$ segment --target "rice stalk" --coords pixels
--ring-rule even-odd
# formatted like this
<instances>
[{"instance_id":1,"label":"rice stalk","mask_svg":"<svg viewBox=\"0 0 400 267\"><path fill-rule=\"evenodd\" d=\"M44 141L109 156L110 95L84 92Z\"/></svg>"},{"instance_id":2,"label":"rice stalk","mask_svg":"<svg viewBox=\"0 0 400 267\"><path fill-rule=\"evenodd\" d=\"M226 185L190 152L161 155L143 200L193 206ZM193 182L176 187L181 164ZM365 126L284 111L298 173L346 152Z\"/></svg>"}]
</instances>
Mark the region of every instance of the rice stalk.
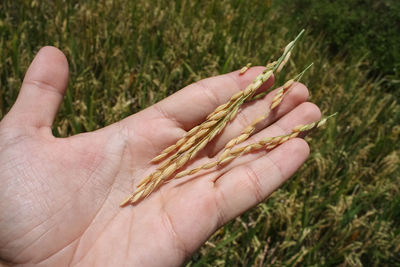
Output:
<instances>
[{"instance_id":1,"label":"rice stalk","mask_svg":"<svg viewBox=\"0 0 400 267\"><path fill-rule=\"evenodd\" d=\"M298 136L302 132L309 131L316 128L320 127L325 124L328 119L337 114L333 114L318 121L308 124L304 125L299 125L293 128L291 132L287 134L279 136L271 137L267 137L262 139L255 143L250 144L236 149L229 150L229 153L223 153L217 161L207 163L203 165L197 167L190 170L186 170L178 173L175 177L176 179L181 178L188 175L192 175L200 171L212 168L216 166L226 164L243 155L264 148L270 150L285 142L294 138Z\"/></svg>"},{"instance_id":2,"label":"rice stalk","mask_svg":"<svg viewBox=\"0 0 400 267\"><path fill-rule=\"evenodd\" d=\"M175 153L161 163L157 170L142 180L138 185L134 193L123 201L121 205L133 204L149 195L161 185L165 181L171 178L172 174L177 171L186 164L189 160L194 158L208 143L224 129L228 122L232 120L236 115L244 102L252 98L257 89L272 76L274 72L279 72L289 59L291 51L299 37L304 33L303 29L296 38L286 46L283 55L275 62L269 63L264 71L254 79L252 83L245 88L245 90L238 92L232 96L228 102L217 107L212 113L207 116L205 122L191 129L184 137L180 139L173 145L163 150L160 155L152 159L152 163L162 160L175 151Z\"/></svg>"}]
</instances>

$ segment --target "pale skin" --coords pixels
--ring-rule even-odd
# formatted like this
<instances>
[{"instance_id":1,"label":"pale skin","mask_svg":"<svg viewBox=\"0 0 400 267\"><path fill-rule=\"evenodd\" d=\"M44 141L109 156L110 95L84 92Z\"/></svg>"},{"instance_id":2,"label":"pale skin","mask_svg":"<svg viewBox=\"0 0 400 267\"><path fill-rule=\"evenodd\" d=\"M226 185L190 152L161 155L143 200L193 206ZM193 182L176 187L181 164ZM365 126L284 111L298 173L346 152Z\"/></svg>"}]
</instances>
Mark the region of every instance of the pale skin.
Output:
<instances>
[{"instance_id":1,"label":"pale skin","mask_svg":"<svg viewBox=\"0 0 400 267\"><path fill-rule=\"evenodd\" d=\"M140 112L102 129L66 138L57 138L52 135L51 128L68 83L68 63L62 52L52 47L46 47L40 50L27 72L18 98L10 111L0 122L0 259L13 264L51 266L178 266L184 263L218 228L265 199L293 174L305 161L309 153L309 147L303 139L295 138L270 151L261 151L241 157L223 168L216 168L170 182L136 205L123 208L119 207L120 202L130 194L141 179L153 171L156 166L149 163L154 156L183 136L185 132L199 123L219 105L225 103L236 91L243 90L264 67L253 67L242 75L236 72L206 79L188 86L162 101ZM294 126L312 122L320 118L320 111L314 104L307 102L308 92L304 85L297 83L281 104L260 127L248 143L263 137L288 133ZM188 168L216 159L223 146L255 118L264 113L274 95L270 94L253 104L247 104L234 121L230 123L220 136L209 145ZM273 84L272 77L261 89L265 90Z\"/></svg>"}]
</instances>

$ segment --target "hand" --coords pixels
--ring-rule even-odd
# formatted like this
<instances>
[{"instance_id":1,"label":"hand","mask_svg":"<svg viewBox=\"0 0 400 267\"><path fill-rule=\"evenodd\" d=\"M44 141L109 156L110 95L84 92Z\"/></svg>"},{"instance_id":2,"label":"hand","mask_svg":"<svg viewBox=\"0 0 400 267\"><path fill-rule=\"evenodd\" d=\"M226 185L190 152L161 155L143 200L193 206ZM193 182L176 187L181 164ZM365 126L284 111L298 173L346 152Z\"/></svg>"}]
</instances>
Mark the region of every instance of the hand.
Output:
<instances>
[{"instance_id":1,"label":"hand","mask_svg":"<svg viewBox=\"0 0 400 267\"><path fill-rule=\"evenodd\" d=\"M188 86L164 100L119 122L99 130L66 138L52 137L51 126L64 94L68 79L68 66L65 56L55 48L47 47L40 50L28 70L16 103L0 123L0 257L7 262L59 266L73 265L90 266L172 266L181 264L221 226L263 200L275 190L299 168L308 156L309 148L303 139L297 138L283 144L269 152L262 151L241 157L223 168L213 169L195 176L170 181L137 205L120 208L119 204L134 190L136 184L156 168L148 162L166 147L172 144L192 127L199 123L215 108L226 101L237 91L244 88L264 68L256 66L240 76L235 72L203 80ZM308 96L307 88L297 83L277 109L251 139L287 133L296 125L308 123L320 119L319 109L313 104L305 102ZM263 99L247 105L216 140L209 144L192 166L212 160L228 141L239 134L253 119L264 113L272 98L270 94ZM261 89L265 90L273 84L272 77Z\"/></svg>"}]
</instances>

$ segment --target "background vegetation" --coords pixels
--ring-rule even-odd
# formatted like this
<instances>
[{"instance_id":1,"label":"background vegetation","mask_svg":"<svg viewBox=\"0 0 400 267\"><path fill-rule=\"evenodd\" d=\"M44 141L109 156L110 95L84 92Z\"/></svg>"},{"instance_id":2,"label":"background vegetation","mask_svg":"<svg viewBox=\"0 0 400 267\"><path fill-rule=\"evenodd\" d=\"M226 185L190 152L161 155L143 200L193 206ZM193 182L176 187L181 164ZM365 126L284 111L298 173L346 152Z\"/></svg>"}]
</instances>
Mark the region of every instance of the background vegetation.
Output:
<instances>
[{"instance_id":1,"label":"background vegetation","mask_svg":"<svg viewBox=\"0 0 400 267\"><path fill-rule=\"evenodd\" d=\"M310 158L302 169L281 189L276 192L266 201L219 230L188 262L186 266L251 266L274 265L301 266L400 266L400 177L399 164L400 106L398 102L399 92L399 2L394 0L362 1L296 1L221 1L91 0L77 1L55 0L1 0L0 8L0 119L7 112L15 100L25 71L39 48L45 45L56 45L67 55L70 65L71 79L66 97L54 127L54 133L59 136L66 136L103 127L150 105L196 80L237 69L249 62L262 65L279 54L284 46L305 26L308 33L296 49L286 71L279 79L296 73L310 63L315 63L304 79L311 92L311 100L319 105L324 113L340 112L327 126L308 137L312 150Z\"/></svg>"},{"instance_id":2,"label":"background vegetation","mask_svg":"<svg viewBox=\"0 0 400 267\"><path fill-rule=\"evenodd\" d=\"M396 0L365 0L359 1L338 0L334 1L326 0L283 0L286 4L280 5L290 12L290 17L298 23L308 26L309 30L314 34L321 34L329 48L331 54L340 54L344 56L353 58L365 57L368 61L368 66L363 70L370 71L370 76L392 75L400 75L400 51L399 47L400 39L400 2ZM392 86L392 82L389 78L387 86Z\"/></svg>"}]
</instances>

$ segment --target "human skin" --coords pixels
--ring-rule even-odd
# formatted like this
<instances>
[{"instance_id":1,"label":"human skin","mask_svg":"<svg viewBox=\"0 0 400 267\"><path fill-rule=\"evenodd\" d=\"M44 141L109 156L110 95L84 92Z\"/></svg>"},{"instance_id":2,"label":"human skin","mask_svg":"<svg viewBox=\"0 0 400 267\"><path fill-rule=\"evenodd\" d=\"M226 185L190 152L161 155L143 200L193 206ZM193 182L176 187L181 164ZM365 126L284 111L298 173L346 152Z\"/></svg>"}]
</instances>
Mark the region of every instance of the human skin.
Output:
<instances>
[{"instance_id":1,"label":"human skin","mask_svg":"<svg viewBox=\"0 0 400 267\"><path fill-rule=\"evenodd\" d=\"M135 205L122 208L118 205L130 194L141 179L156 169L155 165L149 163L154 156L177 140L237 91L242 90L262 71L263 67L250 68L244 75L239 75L238 71L206 79L188 86L162 101L144 110L102 129L65 138L57 138L52 135L51 127L68 84L68 63L63 53L54 47L44 47L38 53L27 72L17 100L9 112L0 122L0 258L8 263L34 266L178 266L184 263L218 228L265 199L284 182L303 164L309 153L309 147L303 139L295 138L270 151L260 151L243 156L222 168L217 168L167 183L147 198ZM307 102L308 92L304 85L297 83L281 104L261 126L257 128L257 132L248 142L253 142L261 137L279 135L289 132L295 125L308 123L320 119L320 111L314 104ZM229 140L236 136L255 118L264 113L273 97L271 93L255 103L246 104L238 116L187 168L213 160ZM262 86L261 91L269 88L273 82L273 77Z\"/></svg>"}]
</instances>

